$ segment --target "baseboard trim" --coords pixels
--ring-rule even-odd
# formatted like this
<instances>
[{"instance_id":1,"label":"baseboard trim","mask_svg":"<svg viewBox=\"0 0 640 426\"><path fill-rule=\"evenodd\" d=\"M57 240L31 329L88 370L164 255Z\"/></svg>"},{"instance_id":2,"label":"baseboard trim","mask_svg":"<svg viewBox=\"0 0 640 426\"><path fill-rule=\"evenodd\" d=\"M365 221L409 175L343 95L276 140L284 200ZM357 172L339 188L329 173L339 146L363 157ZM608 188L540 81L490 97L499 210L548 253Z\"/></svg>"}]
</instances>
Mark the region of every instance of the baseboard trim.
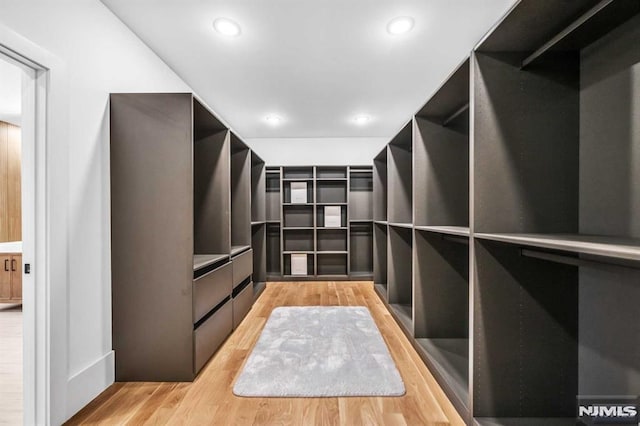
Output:
<instances>
[{"instance_id":1,"label":"baseboard trim","mask_svg":"<svg viewBox=\"0 0 640 426\"><path fill-rule=\"evenodd\" d=\"M114 351L110 351L92 364L69 378L67 386L67 419L69 419L84 407L97 396L114 383L115 377L115 355Z\"/></svg>"}]
</instances>

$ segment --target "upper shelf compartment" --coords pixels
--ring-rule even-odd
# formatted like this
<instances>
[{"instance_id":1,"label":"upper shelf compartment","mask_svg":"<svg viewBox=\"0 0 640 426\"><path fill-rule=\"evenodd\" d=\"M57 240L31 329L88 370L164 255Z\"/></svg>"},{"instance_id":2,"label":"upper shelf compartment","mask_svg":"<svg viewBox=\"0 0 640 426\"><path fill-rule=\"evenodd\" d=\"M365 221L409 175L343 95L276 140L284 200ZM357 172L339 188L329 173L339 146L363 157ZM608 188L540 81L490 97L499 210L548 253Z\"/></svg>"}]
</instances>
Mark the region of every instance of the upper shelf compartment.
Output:
<instances>
[{"instance_id":1,"label":"upper shelf compartment","mask_svg":"<svg viewBox=\"0 0 640 426\"><path fill-rule=\"evenodd\" d=\"M563 51L578 51L588 46L630 19L640 11L640 3L636 0L575 0L571 1L522 1L512 10L490 35L481 42L477 50L485 52L517 52L515 59L521 68L530 66L541 60L549 53Z\"/></svg>"},{"instance_id":2,"label":"upper shelf compartment","mask_svg":"<svg viewBox=\"0 0 640 426\"><path fill-rule=\"evenodd\" d=\"M469 221L469 59L466 59L434 94L416 116L413 135L413 147L414 163L422 165L413 171L414 198L413 202L414 214L414 224L418 226L447 226L468 227Z\"/></svg>"},{"instance_id":3,"label":"upper shelf compartment","mask_svg":"<svg viewBox=\"0 0 640 426\"><path fill-rule=\"evenodd\" d=\"M387 161L388 173L388 200L387 205L389 222L412 224L412 137L413 131L412 126L413 122L408 122L403 128L391 141L388 146L388 157Z\"/></svg>"}]
</instances>

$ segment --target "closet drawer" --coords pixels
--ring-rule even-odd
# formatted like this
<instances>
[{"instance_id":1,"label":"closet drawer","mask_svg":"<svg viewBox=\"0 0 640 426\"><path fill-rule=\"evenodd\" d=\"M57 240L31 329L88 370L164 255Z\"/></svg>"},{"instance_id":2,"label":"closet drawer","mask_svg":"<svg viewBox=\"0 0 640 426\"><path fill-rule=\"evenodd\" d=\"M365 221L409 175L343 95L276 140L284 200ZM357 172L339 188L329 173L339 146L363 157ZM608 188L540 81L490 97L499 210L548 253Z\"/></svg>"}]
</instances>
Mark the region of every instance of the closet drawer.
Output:
<instances>
[{"instance_id":1,"label":"closet drawer","mask_svg":"<svg viewBox=\"0 0 640 426\"><path fill-rule=\"evenodd\" d=\"M240 284L249 276L253 273L253 251L251 249L243 253L232 259L233 271L233 289Z\"/></svg>"},{"instance_id":2,"label":"closet drawer","mask_svg":"<svg viewBox=\"0 0 640 426\"><path fill-rule=\"evenodd\" d=\"M253 283L249 283L242 291L233 298L233 328L235 329L240 323L252 307L253 301Z\"/></svg>"},{"instance_id":3,"label":"closet drawer","mask_svg":"<svg viewBox=\"0 0 640 426\"><path fill-rule=\"evenodd\" d=\"M224 265L200 277L193 281L193 319L194 323L198 321L225 298L232 294L232 278L233 270L231 262Z\"/></svg>"},{"instance_id":4,"label":"closet drawer","mask_svg":"<svg viewBox=\"0 0 640 426\"><path fill-rule=\"evenodd\" d=\"M232 300L230 300L223 305L210 317L194 331L194 349L195 347L194 362L195 374L197 374L221 345L232 330L233 324L233 317Z\"/></svg>"}]
</instances>

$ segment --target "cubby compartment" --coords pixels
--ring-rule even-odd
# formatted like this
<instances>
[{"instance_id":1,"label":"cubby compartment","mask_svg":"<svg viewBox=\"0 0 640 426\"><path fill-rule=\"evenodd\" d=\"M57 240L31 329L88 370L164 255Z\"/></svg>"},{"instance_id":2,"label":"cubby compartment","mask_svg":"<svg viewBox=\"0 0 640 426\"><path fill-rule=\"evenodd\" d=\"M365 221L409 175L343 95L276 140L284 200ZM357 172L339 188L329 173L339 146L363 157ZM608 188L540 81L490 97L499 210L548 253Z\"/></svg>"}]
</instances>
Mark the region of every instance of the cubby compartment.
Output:
<instances>
[{"instance_id":1,"label":"cubby compartment","mask_svg":"<svg viewBox=\"0 0 640 426\"><path fill-rule=\"evenodd\" d=\"M266 188L265 197L265 212L267 221L281 221L281 172L280 168L266 168L265 183Z\"/></svg>"},{"instance_id":2,"label":"cubby compartment","mask_svg":"<svg viewBox=\"0 0 640 426\"><path fill-rule=\"evenodd\" d=\"M284 205L283 208L283 228L302 227L306 227L310 228L314 227L314 218L313 214L314 210L313 206Z\"/></svg>"},{"instance_id":3,"label":"cubby compartment","mask_svg":"<svg viewBox=\"0 0 640 426\"><path fill-rule=\"evenodd\" d=\"M412 275L412 261L413 257L412 248L412 229L408 228L388 225L388 302L393 312L403 326L408 334L413 336L413 304Z\"/></svg>"},{"instance_id":4,"label":"cubby compartment","mask_svg":"<svg viewBox=\"0 0 640 426\"><path fill-rule=\"evenodd\" d=\"M334 179L339 181L342 180L346 180L347 176L347 167L316 167L316 179L319 180L330 179Z\"/></svg>"},{"instance_id":5,"label":"cubby compartment","mask_svg":"<svg viewBox=\"0 0 640 426\"><path fill-rule=\"evenodd\" d=\"M283 180L313 180L314 176L313 167L282 167L283 175Z\"/></svg>"},{"instance_id":6,"label":"cubby compartment","mask_svg":"<svg viewBox=\"0 0 640 426\"><path fill-rule=\"evenodd\" d=\"M346 204L348 202L347 191L347 179L342 180L320 180L316 181L317 190L316 197L316 203L321 204L335 204L342 203Z\"/></svg>"},{"instance_id":7,"label":"cubby compartment","mask_svg":"<svg viewBox=\"0 0 640 426\"><path fill-rule=\"evenodd\" d=\"M242 251L250 247L251 243L251 215L252 211L251 202L251 186L252 180L251 171L251 151L235 134L231 133L231 178L230 182L231 190L231 253Z\"/></svg>"},{"instance_id":8,"label":"cubby compartment","mask_svg":"<svg viewBox=\"0 0 640 426\"><path fill-rule=\"evenodd\" d=\"M376 221L387 221L388 184L388 145L374 158L373 173L373 219Z\"/></svg>"},{"instance_id":9,"label":"cubby compartment","mask_svg":"<svg viewBox=\"0 0 640 426\"><path fill-rule=\"evenodd\" d=\"M638 2L614 1L593 11L574 11L575 27L567 40L557 38L557 33L536 31L538 39L549 40L551 44L533 44L530 39L504 42L504 31L498 31L484 42L474 56L474 95L476 102L474 117L475 168L474 185L474 225L478 233L517 234L532 240L549 237L561 240L571 248L591 243L632 246L640 256L640 199L637 195L637 174L640 169L639 134L635 124L639 118L632 100L640 96L640 19ZM561 6L546 6L552 13ZM582 23L582 17L589 15L589 20Z\"/></svg>"},{"instance_id":10,"label":"cubby compartment","mask_svg":"<svg viewBox=\"0 0 640 426\"><path fill-rule=\"evenodd\" d=\"M578 313L579 300L577 267L523 256L518 246L476 240L475 247L476 259L474 293L474 378L473 404L475 417L504 418L525 418L540 417L540 424L546 423L544 418L566 418L575 422L578 387Z\"/></svg>"},{"instance_id":11,"label":"cubby compartment","mask_svg":"<svg viewBox=\"0 0 640 426\"><path fill-rule=\"evenodd\" d=\"M267 281L267 236L266 232L267 226L263 222L262 224L252 227L252 245L251 245L253 253L253 269L252 282L253 280L255 290L262 290L262 284Z\"/></svg>"},{"instance_id":12,"label":"cubby compartment","mask_svg":"<svg viewBox=\"0 0 640 426\"><path fill-rule=\"evenodd\" d=\"M373 278L374 261L373 250L373 222L366 223L352 223L349 230L349 236L350 240L349 244L350 262L350 275L355 278L369 279Z\"/></svg>"},{"instance_id":13,"label":"cubby compartment","mask_svg":"<svg viewBox=\"0 0 640 426\"><path fill-rule=\"evenodd\" d=\"M415 230L413 261L414 277L414 333L420 354L432 372L438 379L443 389L459 412L468 415L469 409L469 276L469 238L425 231Z\"/></svg>"},{"instance_id":14,"label":"cubby compartment","mask_svg":"<svg viewBox=\"0 0 640 426\"><path fill-rule=\"evenodd\" d=\"M413 184L416 189L414 197L414 225L419 226L442 227L457 227L468 233L469 221L469 60L467 59L445 82L434 95L417 114L414 121L413 152L415 167L413 171Z\"/></svg>"},{"instance_id":15,"label":"cubby compartment","mask_svg":"<svg viewBox=\"0 0 640 426\"><path fill-rule=\"evenodd\" d=\"M266 183L265 162L253 152L251 154L251 219L252 223L261 223L267 221L266 208Z\"/></svg>"},{"instance_id":16,"label":"cubby compartment","mask_svg":"<svg viewBox=\"0 0 640 426\"><path fill-rule=\"evenodd\" d=\"M314 233L313 229L285 229L283 231L283 252L309 252L313 253L314 249Z\"/></svg>"},{"instance_id":17,"label":"cubby compartment","mask_svg":"<svg viewBox=\"0 0 640 426\"><path fill-rule=\"evenodd\" d=\"M284 180L282 184L283 190L283 204L314 204L314 185L313 180L306 181L298 180ZM300 196L301 192L303 196Z\"/></svg>"},{"instance_id":18,"label":"cubby compartment","mask_svg":"<svg viewBox=\"0 0 640 426\"><path fill-rule=\"evenodd\" d=\"M337 228L335 227L345 228L348 226L347 213L347 205L323 205L316 207L316 224L318 228ZM329 225L325 219L327 212L331 215L331 211L336 209L340 210L339 222L339 226L326 226ZM331 208L327 211L327 207ZM335 224L333 225L338 225L337 221ZM336 220L335 218L330 220Z\"/></svg>"},{"instance_id":19,"label":"cubby compartment","mask_svg":"<svg viewBox=\"0 0 640 426\"><path fill-rule=\"evenodd\" d=\"M402 224L412 224L412 174L412 122L409 122L391 141L388 146L388 200L387 204L388 212L388 219L389 223Z\"/></svg>"},{"instance_id":20,"label":"cubby compartment","mask_svg":"<svg viewBox=\"0 0 640 426\"><path fill-rule=\"evenodd\" d=\"M347 253L348 246L347 237L347 229L317 229L317 252L342 252Z\"/></svg>"},{"instance_id":21,"label":"cubby compartment","mask_svg":"<svg viewBox=\"0 0 640 426\"><path fill-rule=\"evenodd\" d=\"M283 255L284 267L284 277L307 277L315 275L314 260L315 257L313 253L309 254L305 254L306 256L306 274L292 274L292 261L291 256L296 254L286 253Z\"/></svg>"},{"instance_id":22,"label":"cubby compartment","mask_svg":"<svg viewBox=\"0 0 640 426\"><path fill-rule=\"evenodd\" d=\"M373 227L373 275L374 285L379 294L383 297L385 301L388 300L388 270L387 266L388 260L388 226L384 224L375 223Z\"/></svg>"},{"instance_id":23,"label":"cubby compartment","mask_svg":"<svg viewBox=\"0 0 640 426\"><path fill-rule=\"evenodd\" d=\"M317 255L317 274L319 277L326 276L324 277L337 276L344 276L348 275L348 257L347 253L323 253L319 252Z\"/></svg>"},{"instance_id":24,"label":"cubby compartment","mask_svg":"<svg viewBox=\"0 0 640 426\"><path fill-rule=\"evenodd\" d=\"M266 272L267 276L278 276L282 275L281 252L281 228L279 224L271 223L266 224Z\"/></svg>"},{"instance_id":25,"label":"cubby compartment","mask_svg":"<svg viewBox=\"0 0 640 426\"><path fill-rule=\"evenodd\" d=\"M349 198L350 212L350 221L369 221L373 220L373 172L371 167L350 167Z\"/></svg>"}]
</instances>

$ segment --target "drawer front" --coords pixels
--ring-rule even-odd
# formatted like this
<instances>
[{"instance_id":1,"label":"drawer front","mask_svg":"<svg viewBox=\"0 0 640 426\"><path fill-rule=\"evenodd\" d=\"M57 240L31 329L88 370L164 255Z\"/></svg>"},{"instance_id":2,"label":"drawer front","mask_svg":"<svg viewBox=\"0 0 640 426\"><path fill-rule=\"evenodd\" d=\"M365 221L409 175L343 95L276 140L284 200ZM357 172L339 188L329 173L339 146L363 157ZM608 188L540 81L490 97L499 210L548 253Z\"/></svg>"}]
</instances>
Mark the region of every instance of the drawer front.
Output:
<instances>
[{"instance_id":1,"label":"drawer front","mask_svg":"<svg viewBox=\"0 0 640 426\"><path fill-rule=\"evenodd\" d=\"M223 300L232 293L232 263L228 263L204 275L193 281L193 321L196 322L209 312Z\"/></svg>"},{"instance_id":2,"label":"drawer front","mask_svg":"<svg viewBox=\"0 0 640 426\"><path fill-rule=\"evenodd\" d=\"M253 251L251 249L232 259L233 271L233 288L240 284L248 277L253 273Z\"/></svg>"},{"instance_id":3,"label":"drawer front","mask_svg":"<svg viewBox=\"0 0 640 426\"><path fill-rule=\"evenodd\" d=\"M253 283L249 283L233 300L233 328L235 329L240 323L244 318L251 308L253 304Z\"/></svg>"},{"instance_id":4,"label":"drawer front","mask_svg":"<svg viewBox=\"0 0 640 426\"><path fill-rule=\"evenodd\" d=\"M194 349L195 347L194 362L195 374L197 374L225 340L227 336L231 333L233 325L233 317L232 300L230 300L222 306L209 318L194 331Z\"/></svg>"}]
</instances>

